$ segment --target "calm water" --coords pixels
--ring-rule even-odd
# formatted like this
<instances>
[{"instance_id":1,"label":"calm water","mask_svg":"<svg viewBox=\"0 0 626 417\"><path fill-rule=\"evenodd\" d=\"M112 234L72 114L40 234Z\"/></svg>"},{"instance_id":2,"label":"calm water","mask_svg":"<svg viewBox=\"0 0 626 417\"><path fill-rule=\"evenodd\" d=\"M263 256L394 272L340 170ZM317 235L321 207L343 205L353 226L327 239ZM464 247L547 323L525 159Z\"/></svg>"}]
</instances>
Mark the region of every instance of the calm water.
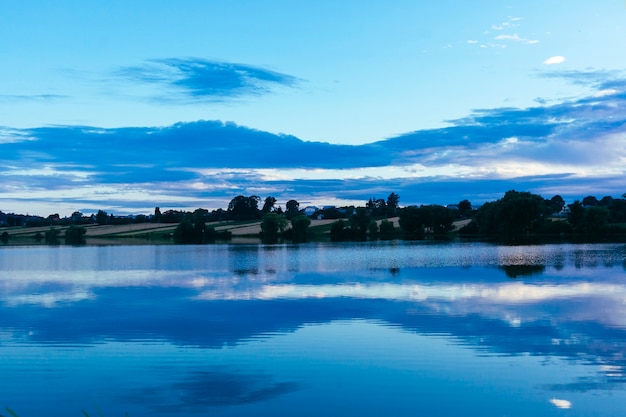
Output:
<instances>
[{"instance_id":1,"label":"calm water","mask_svg":"<svg viewBox=\"0 0 626 417\"><path fill-rule=\"evenodd\" d=\"M0 415L8 405L21 416L80 416L83 409L96 416L98 407L105 416L226 416L623 416L626 405L626 244L520 246L422 243L315 244L296 246L219 246L3 247L0 253Z\"/></svg>"}]
</instances>

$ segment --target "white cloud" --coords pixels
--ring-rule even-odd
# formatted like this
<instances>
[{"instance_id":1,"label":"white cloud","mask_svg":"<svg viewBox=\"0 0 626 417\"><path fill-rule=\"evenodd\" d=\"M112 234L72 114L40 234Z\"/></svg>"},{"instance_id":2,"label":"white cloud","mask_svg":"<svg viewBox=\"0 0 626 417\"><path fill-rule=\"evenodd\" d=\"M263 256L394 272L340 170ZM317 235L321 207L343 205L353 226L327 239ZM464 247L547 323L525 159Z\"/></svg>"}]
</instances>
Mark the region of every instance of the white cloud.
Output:
<instances>
[{"instance_id":1,"label":"white cloud","mask_svg":"<svg viewBox=\"0 0 626 417\"><path fill-rule=\"evenodd\" d=\"M593 94L593 97L597 98L602 97L613 95L618 93L619 91L615 89L603 89L605 90L601 90Z\"/></svg>"},{"instance_id":2,"label":"white cloud","mask_svg":"<svg viewBox=\"0 0 626 417\"><path fill-rule=\"evenodd\" d=\"M564 56L556 55L558 56L553 56L549 58L544 61L544 64L549 65L561 64L561 63L565 62L566 58Z\"/></svg>"},{"instance_id":3,"label":"white cloud","mask_svg":"<svg viewBox=\"0 0 626 417\"><path fill-rule=\"evenodd\" d=\"M529 39L520 37L518 34L508 35L506 35L502 34L504 35L499 35L494 38L497 40L505 40L518 42L528 44L534 44L539 43L539 41L535 39Z\"/></svg>"}]
</instances>

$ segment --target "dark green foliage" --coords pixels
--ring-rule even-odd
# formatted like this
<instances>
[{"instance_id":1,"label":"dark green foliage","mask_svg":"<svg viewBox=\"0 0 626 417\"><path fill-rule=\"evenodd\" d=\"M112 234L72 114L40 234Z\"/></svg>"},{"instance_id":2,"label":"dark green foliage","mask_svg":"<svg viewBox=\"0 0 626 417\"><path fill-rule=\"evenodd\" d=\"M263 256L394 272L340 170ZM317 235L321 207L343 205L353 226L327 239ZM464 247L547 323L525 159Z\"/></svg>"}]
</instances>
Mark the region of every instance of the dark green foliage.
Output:
<instances>
[{"instance_id":1,"label":"dark green foliage","mask_svg":"<svg viewBox=\"0 0 626 417\"><path fill-rule=\"evenodd\" d=\"M0 235L0 241L4 242L2 243L7 243L9 239L9 235L6 231L1 234Z\"/></svg>"},{"instance_id":2,"label":"dark green foliage","mask_svg":"<svg viewBox=\"0 0 626 417\"><path fill-rule=\"evenodd\" d=\"M13 417L18 417L18 416L13 410L8 407L5 407L5 410ZM0 414L0 417L4 417L5 416L1 416Z\"/></svg>"},{"instance_id":3,"label":"dark green foliage","mask_svg":"<svg viewBox=\"0 0 626 417\"><path fill-rule=\"evenodd\" d=\"M577 200L573 203L568 205L569 211L568 216L568 220L571 225L575 231L579 231L581 227L583 221L584 213L584 207L580 201Z\"/></svg>"},{"instance_id":4,"label":"dark green foliage","mask_svg":"<svg viewBox=\"0 0 626 417\"><path fill-rule=\"evenodd\" d=\"M338 220L332 224L330 231L330 235L331 241L337 242L347 240L347 236L346 229L347 222L343 220Z\"/></svg>"},{"instance_id":5,"label":"dark green foliage","mask_svg":"<svg viewBox=\"0 0 626 417\"><path fill-rule=\"evenodd\" d=\"M224 240L224 241L232 239L232 232L229 230L224 230L218 231L213 227L206 227L204 235L204 243L214 242L218 240Z\"/></svg>"},{"instance_id":6,"label":"dark green foliage","mask_svg":"<svg viewBox=\"0 0 626 417\"><path fill-rule=\"evenodd\" d=\"M375 240L378 239L379 232L379 228L377 223L376 220L372 219L369 224L368 226L368 230L369 236L371 240Z\"/></svg>"},{"instance_id":7,"label":"dark green foliage","mask_svg":"<svg viewBox=\"0 0 626 417\"><path fill-rule=\"evenodd\" d=\"M609 211L606 207L596 206L585 208L583 216L583 221L581 227L583 233L588 235L592 234L603 233L607 225L608 225Z\"/></svg>"},{"instance_id":8,"label":"dark green foliage","mask_svg":"<svg viewBox=\"0 0 626 417\"><path fill-rule=\"evenodd\" d=\"M86 229L81 226L71 225L65 232L65 240L66 244L73 244L71 245L84 244L85 242L84 236L86 233Z\"/></svg>"},{"instance_id":9,"label":"dark green foliage","mask_svg":"<svg viewBox=\"0 0 626 417\"><path fill-rule=\"evenodd\" d=\"M160 220L161 219L160 223L180 223L185 217L188 213L182 212L184 211L172 210L168 210L161 214Z\"/></svg>"},{"instance_id":10,"label":"dark green foliage","mask_svg":"<svg viewBox=\"0 0 626 417\"><path fill-rule=\"evenodd\" d=\"M193 223L190 219L186 219L179 223L174 232L174 240L176 243L185 244L202 243L197 241L202 237L196 236L196 230Z\"/></svg>"},{"instance_id":11,"label":"dark green foliage","mask_svg":"<svg viewBox=\"0 0 626 417\"><path fill-rule=\"evenodd\" d=\"M400 215L400 225L408 239L415 239L420 238L424 235L425 231L436 234L443 234L449 232L453 227L453 222L455 218L455 212L445 207L437 205L430 205L417 207L413 206L405 208Z\"/></svg>"},{"instance_id":12,"label":"dark green foliage","mask_svg":"<svg viewBox=\"0 0 626 417\"><path fill-rule=\"evenodd\" d=\"M466 199L461 201L460 201L458 205L459 213L459 217L463 219L466 219L470 217L472 213L472 206L470 201Z\"/></svg>"},{"instance_id":13,"label":"dark green foliage","mask_svg":"<svg viewBox=\"0 0 626 417\"><path fill-rule=\"evenodd\" d=\"M263 213L268 213L272 211L276 202L276 198L272 197L273 196L270 196L266 197L262 210Z\"/></svg>"},{"instance_id":14,"label":"dark green foliage","mask_svg":"<svg viewBox=\"0 0 626 417\"><path fill-rule=\"evenodd\" d=\"M231 219L236 220L254 220L260 218L260 211L258 208L258 204L260 201L260 197L256 196L252 196L246 197L240 194L231 200L228 206L228 212Z\"/></svg>"},{"instance_id":15,"label":"dark green foliage","mask_svg":"<svg viewBox=\"0 0 626 417\"><path fill-rule=\"evenodd\" d=\"M368 228L370 221L370 217L367 213L367 210L363 208L357 208L356 213L351 215L349 219L350 229L350 238L353 240L357 240L362 241L366 240Z\"/></svg>"},{"instance_id":16,"label":"dark green foliage","mask_svg":"<svg viewBox=\"0 0 626 417\"><path fill-rule=\"evenodd\" d=\"M58 244L59 231L54 228L55 227L51 227L50 230L46 231L45 234L45 241L49 244Z\"/></svg>"},{"instance_id":17,"label":"dark green foliage","mask_svg":"<svg viewBox=\"0 0 626 417\"><path fill-rule=\"evenodd\" d=\"M287 221L285 217L276 213L267 213L263 218L261 225L261 236L262 240L266 243L276 243L278 240L279 234L284 232L284 230L287 224Z\"/></svg>"},{"instance_id":18,"label":"dark green foliage","mask_svg":"<svg viewBox=\"0 0 626 417\"><path fill-rule=\"evenodd\" d=\"M382 220L382 221L379 227L379 238L382 240L390 240L394 238L395 232L395 228L392 222L387 220Z\"/></svg>"},{"instance_id":19,"label":"dark green foliage","mask_svg":"<svg viewBox=\"0 0 626 417\"><path fill-rule=\"evenodd\" d=\"M375 218L381 218L386 217L388 213L386 201L384 199L380 199L370 198L370 200L366 203L366 207L369 211L371 216Z\"/></svg>"},{"instance_id":20,"label":"dark green foliage","mask_svg":"<svg viewBox=\"0 0 626 417\"><path fill-rule=\"evenodd\" d=\"M153 221L156 223L160 223L162 219L162 215L160 209L160 207L155 207L154 215L153 217Z\"/></svg>"},{"instance_id":21,"label":"dark green foliage","mask_svg":"<svg viewBox=\"0 0 626 417\"><path fill-rule=\"evenodd\" d=\"M484 204L477 212L475 218L479 233L484 234L496 234L508 238L519 235L531 233L543 220L546 210L545 201L541 196L525 192L518 192L513 190L507 192L503 198L494 202Z\"/></svg>"},{"instance_id":22,"label":"dark green foliage","mask_svg":"<svg viewBox=\"0 0 626 417\"><path fill-rule=\"evenodd\" d=\"M603 199L604 204L610 204L611 208L601 205L593 205L585 207L585 205L578 200L568 206L569 210L568 220L573 229L574 233L588 235L608 233L620 233L619 227L609 227L609 222L614 219L619 220L620 216L619 211L610 209L619 208L623 204L624 200L619 200L607 201L607 199ZM591 200L588 196L586 198L588 202Z\"/></svg>"},{"instance_id":23,"label":"dark green foliage","mask_svg":"<svg viewBox=\"0 0 626 417\"><path fill-rule=\"evenodd\" d=\"M400 196L399 195L392 192L389 196L388 196L386 205L387 207L387 213L388 217L392 217L396 216L399 205Z\"/></svg>"},{"instance_id":24,"label":"dark green foliage","mask_svg":"<svg viewBox=\"0 0 626 417\"><path fill-rule=\"evenodd\" d=\"M550 200L546 200L545 202L546 206L546 212L549 216L550 215L561 212L565 206L565 202L561 196L559 195L554 195Z\"/></svg>"},{"instance_id":25,"label":"dark green foliage","mask_svg":"<svg viewBox=\"0 0 626 417\"><path fill-rule=\"evenodd\" d=\"M179 223L174 232L173 236L175 243L184 244L200 244L212 242L219 240L227 240L232 237L232 233L229 231L216 231L214 227L207 227L205 220L209 215L208 211L202 209L198 209L191 213L187 213L184 219Z\"/></svg>"},{"instance_id":26,"label":"dark green foliage","mask_svg":"<svg viewBox=\"0 0 626 417\"><path fill-rule=\"evenodd\" d=\"M432 232L436 234L443 234L452 230L455 217L455 215L453 211L445 207L438 205L432 205L428 206L423 206L419 209L425 211L426 227Z\"/></svg>"},{"instance_id":27,"label":"dark green foliage","mask_svg":"<svg viewBox=\"0 0 626 417\"><path fill-rule=\"evenodd\" d=\"M291 200L287 201L286 206L286 210L285 215L288 220L290 220L300 214L299 207L299 203L295 200Z\"/></svg>"},{"instance_id":28,"label":"dark green foliage","mask_svg":"<svg viewBox=\"0 0 626 417\"><path fill-rule=\"evenodd\" d=\"M594 196L586 196L588 197L583 198L582 202L583 206L594 206L598 205L598 201L596 197Z\"/></svg>"},{"instance_id":29,"label":"dark green foliage","mask_svg":"<svg viewBox=\"0 0 626 417\"><path fill-rule=\"evenodd\" d=\"M330 207L320 210L320 213L323 219L338 219L342 217L341 213L340 212L337 208L333 207Z\"/></svg>"},{"instance_id":30,"label":"dark green foliage","mask_svg":"<svg viewBox=\"0 0 626 417\"><path fill-rule=\"evenodd\" d=\"M417 206L410 206L403 209L399 218L399 224L407 239L417 239L423 237L424 231L424 222L423 213Z\"/></svg>"},{"instance_id":31,"label":"dark green foliage","mask_svg":"<svg viewBox=\"0 0 626 417\"><path fill-rule=\"evenodd\" d=\"M101 210L98 210L98 211L95 218L96 218L96 222L100 225L106 225L108 220L108 215L105 211Z\"/></svg>"},{"instance_id":32,"label":"dark green foliage","mask_svg":"<svg viewBox=\"0 0 626 417\"><path fill-rule=\"evenodd\" d=\"M307 230L311 222L311 221L307 216L303 215L299 215L291 219L292 231L292 241L298 243L302 242L306 242L307 238Z\"/></svg>"},{"instance_id":33,"label":"dark green foliage","mask_svg":"<svg viewBox=\"0 0 626 417\"><path fill-rule=\"evenodd\" d=\"M547 219L540 223L539 223L534 232L538 234L553 235L568 235L572 233L573 229L571 225L568 221L562 220L555 220Z\"/></svg>"}]
</instances>

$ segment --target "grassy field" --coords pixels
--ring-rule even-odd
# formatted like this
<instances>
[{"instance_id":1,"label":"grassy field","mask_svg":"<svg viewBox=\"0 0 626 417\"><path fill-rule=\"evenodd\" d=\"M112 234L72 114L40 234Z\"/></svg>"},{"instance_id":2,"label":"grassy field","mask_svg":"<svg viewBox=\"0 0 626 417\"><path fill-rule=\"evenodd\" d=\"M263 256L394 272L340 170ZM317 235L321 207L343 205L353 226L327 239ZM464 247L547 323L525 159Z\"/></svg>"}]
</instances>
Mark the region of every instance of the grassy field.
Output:
<instances>
[{"instance_id":1,"label":"grassy field","mask_svg":"<svg viewBox=\"0 0 626 417\"><path fill-rule=\"evenodd\" d=\"M109 244L120 243L125 244L168 243L172 242L172 235L178 224L164 223L140 223L136 224L116 225L83 225L86 231L85 237L88 244ZM257 240L261 231L261 221L227 221L207 223L207 227L213 227L217 231L231 231L234 242L249 242ZM49 226L32 228L20 227L1 228L0 233L7 232L8 236L8 244L12 245L46 243L42 236L52 228ZM337 220L312 220L308 232L313 240L324 240L329 238L331 226ZM52 226L58 233L60 240L69 226ZM466 224L469 220L455 222L455 230ZM396 228L399 228L399 218L387 219L392 222Z\"/></svg>"}]
</instances>

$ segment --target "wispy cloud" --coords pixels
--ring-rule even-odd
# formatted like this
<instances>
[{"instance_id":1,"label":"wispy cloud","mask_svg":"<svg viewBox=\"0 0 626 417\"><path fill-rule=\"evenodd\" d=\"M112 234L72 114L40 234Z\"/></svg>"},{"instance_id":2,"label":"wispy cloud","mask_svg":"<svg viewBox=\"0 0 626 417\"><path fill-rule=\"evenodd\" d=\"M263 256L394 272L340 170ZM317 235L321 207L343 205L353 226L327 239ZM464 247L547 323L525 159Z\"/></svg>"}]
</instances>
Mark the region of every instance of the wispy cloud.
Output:
<instances>
[{"instance_id":1,"label":"wispy cloud","mask_svg":"<svg viewBox=\"0 0 626 417\"><path fill-rule=\"evenodd\" d=\"M7 101L11 102L20 101L27 101L25 102L32 101L36 102L39 101L44 102L63 99L70 97L65 95L51 94L27 95L12 95L0 94L0 101Z\"/></svg>"},{"instance_id":2,"label":"wispy cloud","mask_svg":"<svg viewBox=\"0 0 626 417\"><path fill-rule=\"evenodd\" d=\"M517 42L525 44L535 44L539 43L539 40L533 39L529 39L520 37L519 35L515 33L516 34L509 34L511 35L506 34L498 35L494 38L495 40L504 41L510 41Z\"/></svg>"},{"instance_id":3,"label":"wispy cloud","mask_svg":"<svg viewBox=\"0 0 626 417\"><path fill-rule=\"evenodd\" d=\"M295 86L299 80L295 77L260 67L245 64L224 62L193 58L182 59L178 58L150 60L141 65L125 67L118 70L115 75L137 82L165 86L188 97L196 99L221 99L269 93L274 86Z\"/></svg>"},{"instance_id":4,"label":"wispy cloud","mask_svg":"<svg viewBox=\"0 0 626 417\"><path fill-rule=\"evenodd\" d=\"M521 36L517 33L508 33L521 26L519 22L523 19L516 17L511 17L503 22L492 25L490 29L484 31L482 34L486 36L481 40L473 39L468 40L467 43L472 45L476 44L483 48L506 48L508 44L512 42L530 45L537 44L541 41L534 39ZM494 36L494 32L499 34Z\"/></svg>"},{"instance_id":5,"label":"wispy cloud","mask_svg":"<svg viewBox=\"0 0 626 417\"><path fill-rule=\"evenodd\" d=\"M558 56L553 56L549 58L544 61L544 64L548 65L552 65L561 64L567 59L563 56L557 55Z\"/></svg>"},{"instance_id":6,"label":"wispy cloud","mask_svg":"<svg viewBox=\"0 0 626 417\"><path fill-rule=\"evenodd\" d=\"M517 17L513 17L499 24L495 24L491 26L491 29L494 30L499 31L516 27L520 26L518 22L523 19Z\"/></svg>"}]
</instances>

